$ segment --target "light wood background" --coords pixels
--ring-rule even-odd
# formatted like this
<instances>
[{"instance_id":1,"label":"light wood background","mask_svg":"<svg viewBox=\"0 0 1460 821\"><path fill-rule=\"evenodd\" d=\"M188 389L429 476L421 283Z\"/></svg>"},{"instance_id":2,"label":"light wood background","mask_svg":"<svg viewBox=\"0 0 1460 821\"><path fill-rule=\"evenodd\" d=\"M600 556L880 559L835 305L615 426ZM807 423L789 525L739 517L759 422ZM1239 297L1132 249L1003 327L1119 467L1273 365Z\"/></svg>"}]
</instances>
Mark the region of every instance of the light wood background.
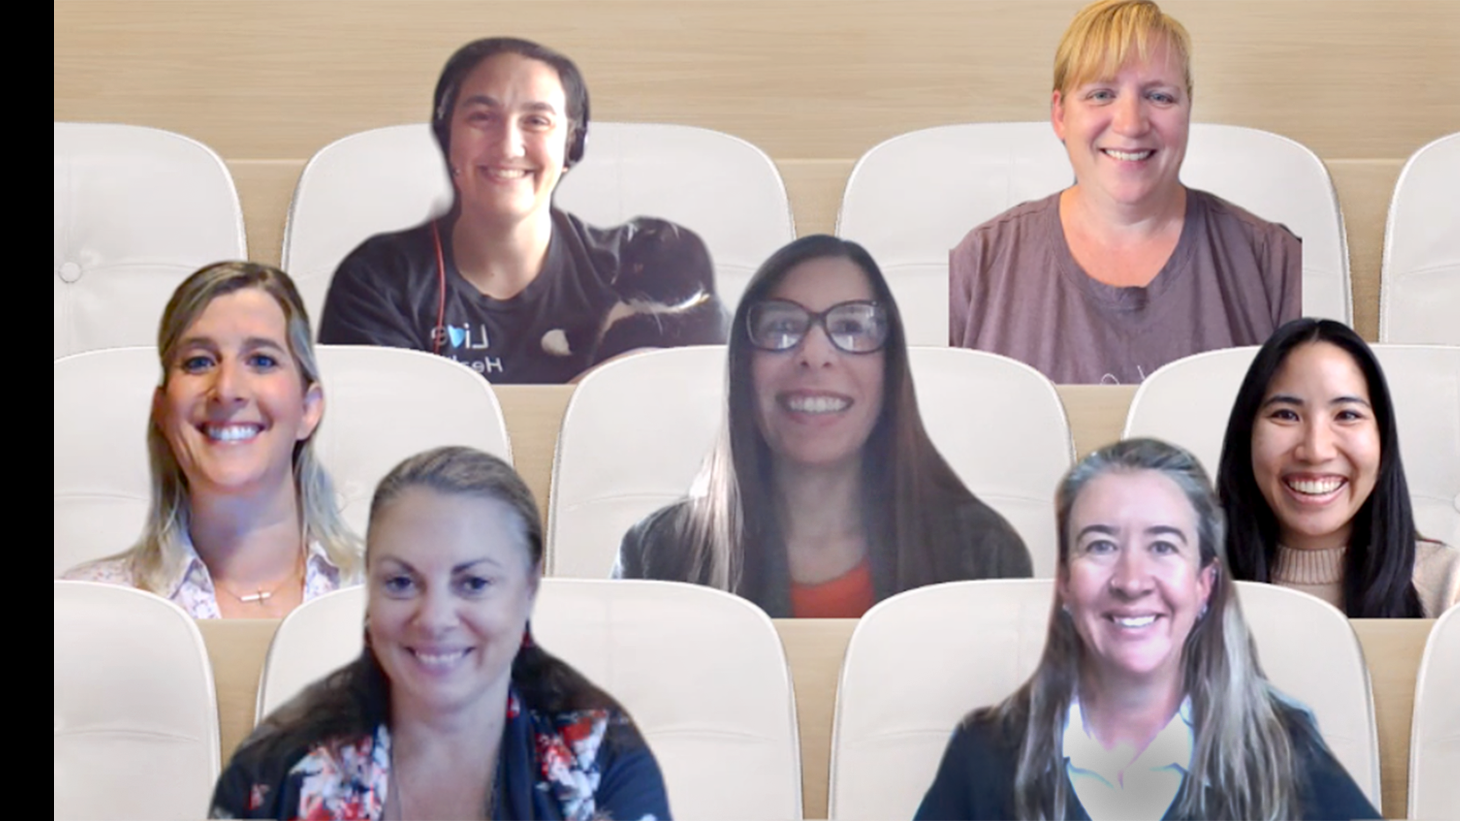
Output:
<instances>
[{"instance_id":1,"label":"light wood background","mask_svg":"<svg viewBox=\"0 0 1460 821\"><path fill-rule=\"evenodd\" d=\"M197 138L221 153L233 171L244 205L252 257L277 263L288 200L303 162L326 143L363 129L426 119L437 73L454 48L475 37L508 33L539 40L572 56L588 77L595 119L684 123L728 131L759 145L773 157L785 176L800 233L831 231L843 185L856 158L882 140L916 128L967 121L1035 120L1047 117L1053 49L1081 0L250 0L54 0L54 119L122 122L166 128ZM1194 36L1195 120L1252 126L1284 134L1311 147L1334 175L1348 227L1354 284L1355 326L1367 339L1376 339L1379 268L1387 203L1403 160L1428 141L1460 129L1460 7L1456 0L1170 0L1163 4Z\"/></svg>"}]
</instances>

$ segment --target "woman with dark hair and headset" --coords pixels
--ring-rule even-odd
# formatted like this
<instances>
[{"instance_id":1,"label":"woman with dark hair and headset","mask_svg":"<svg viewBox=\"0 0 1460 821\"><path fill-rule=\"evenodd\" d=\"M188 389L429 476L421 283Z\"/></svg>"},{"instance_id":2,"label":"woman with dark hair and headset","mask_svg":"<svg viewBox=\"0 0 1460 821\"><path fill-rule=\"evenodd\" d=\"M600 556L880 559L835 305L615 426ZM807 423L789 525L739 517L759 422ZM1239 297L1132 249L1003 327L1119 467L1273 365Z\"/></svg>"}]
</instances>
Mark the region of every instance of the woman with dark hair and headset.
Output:
<instances>
[{"instance_id":1,"label":"woman with dark hair and headset","mask_svg":"<svg viewBox=\"0 0 1460 821\"><path fill-rule=\"evenodd\" d=\"M598 228L553 207L552 196L562 176L583 157L590 102L582 76L569 58L528 40L489 37L460 48L444 66L433 98L432 127L452 180L454 199L450 212L407 231L373 236L348 255L334 275L323 312L319 341L329 344L370 344L430 351L467 364L495 383L564 383L610 357L640 348L723 343L726 314L715 292L711 260L702 240L683 226L643 216L618 227Z\"/></svg>"},{"instance_id":2,"label":"woman with dark hair and headset","mask_svg":"<svg viewBox=\"0 0 1460 821\"><path fill-rule=\"evenodd\" d=\"M944 581L1031 576L1031 556L1013 526L969 490L936 449L923 426L913 386L903 324L886 281L875 262L860 245L831 236L811 234L774 252L751 279L733 321L728 353L728 409L722 433L687 498L650 515L625 534L614 575L690 582L716 587L750 599L774 617L856 618L881 599L911 588Z\"/></svg>"}]
</instances>

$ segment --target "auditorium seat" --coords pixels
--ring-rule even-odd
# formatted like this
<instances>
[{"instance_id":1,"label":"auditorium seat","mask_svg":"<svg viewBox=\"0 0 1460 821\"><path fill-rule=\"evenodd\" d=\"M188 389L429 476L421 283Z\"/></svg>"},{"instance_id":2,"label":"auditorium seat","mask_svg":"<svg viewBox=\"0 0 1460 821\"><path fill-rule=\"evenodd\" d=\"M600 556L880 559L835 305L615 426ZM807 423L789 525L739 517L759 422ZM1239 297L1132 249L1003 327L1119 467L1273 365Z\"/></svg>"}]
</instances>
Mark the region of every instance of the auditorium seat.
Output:
<instances>
[{"instance_id":1,"label":"auditorium seat","mask_svg":"<svg viewBox=\"0 0 1460 821\"><path fill-rule=\"evenodd\" d=\"M724 422L726 407L726 347L700 346L657 350L620 359L593 370L576 388L567 406L556 442L548 518L548 575L600 579L609 577L624 534L641 518L685 496Z\"/></svg>"},{"instance_id":2,"label":"auditorium seat","mask_svg":"<svg viewBox=\"0 0 1460 821\"><path fill-rule=\"evenodd\" d=\"M566 173L554 199L557 206L597 225L613 225L641 215L665 218L690 228L704 238L715 265L718 289L731 311L749 277L769 254L795 237L789 203L778 170L764 152L744 140L713 130L680 125L590 122L585 159ZM283 268L294 276L312 315L318 317L337 264L357 245L374 234L406 229L449 210L452 194L441 153L425 123L381 128L350 135L319 150L303 170L291 204L282 251Z\"/></svg>"},{"instance_id":3,"label":"auditorium seat","mask_svg":"<svg viewBox=\"0 0 1460 821\"><path fill-rule=\"evenodd\" d=\"M908 350L920 414L929 436L947 462L974 494L1003 515L1017 529L1032 557L1035 577L1053 577L1056 568L1057 536L1052 514L1055 489L1073 463L1075 448L1064 408L1053 384L1034 368L1009 358L985 352L943 347L916 347Z\"/></svg>"},{"instance_id":4,"label":"auditorium seat","mask_svg":"<svg viewBox=\"0 0 1460 821\"><path fill-rule=\"evenodd\" d=\"M242 210L229 171L217 154L197 140L162 130L129 125L55 122L54 126L53 265L53 357L103 348L154 343L159 317L174 288L197 268L216 261L247 258Z\"/></svg>"},{"instance_id":5,"label":"auditorium seat","mask_svg":"<svg viewBox=\"0 0 1460 821\"><path fill-rule=\"evenodd\" d=\"M1384 371L1394 404L1402 458L1419 531L1423 536L1460 545L1460 346L1382 345L1371 346ZM1180 445L1196 455L1214 481L1223 439L1236 392L1258 348L1248 347L1199 354L1170 363L1153 373L1137 390L1128 413L1123 437L1152 436Z\"/></svg>"},{"instance_id":6,"label":"auditorium seat","mask_svg":"<svg viewBox=\"0 0 1460 821\"><path fill-rule=\"evenodd\" d=\"M956 582L921 588L886 600L864 615L847 648L838 691L830 762L829 813L831 819L911 818L930 784L954 727L973 708L996 704L1011 694L1035 671L1043 651L1052 604L1051 579ZM1284 588L1243 582L1236 587L1268 678L1281 690L1311 707L1327 742L1372 802L1380 805L1378 739L1368 675L1357 638L1341 613L1317 598Z\"/></svg>"},{"instance_id":7,"label":"auditorium seat","mask_svg":"<svg viewBox=\"0 0 1460 821\"><path fill-rule=\"evenodd\" d=\"M972 228L1023 202L1044 197L1073 184L1074 178L1064 147L1055 136L1049 121L947 125L901 134L874 147L857 161L844 191L836 234L864 245L884 270L909 327L909 343L946 346L948 339L948 254ZM1351 321L1352 314L1346 237L1334 185L1322 162L1306 147L1282 136L1246 127L1193 123L1181 176L1184 184L1216 194L1265 219L1284 224L1303 240L1303 314Z\"/></svg>"},{"instance_id":8,"label":"auditorium seat","mask_svg":"<svg viewBox=\"0 0 1460 821\"><path fill-rule=\"evenodd\" d=\"M322 346L317 349L327 399L324 420L315 436L317 454L331 474L346 522L363 536L375 483L400 461L422 450L443 445L470 445L510 460L511 452L500 407L488 383L465 366L430 354L390 348ZM160 376L154 348L125 348L79 354L55 361L53 382L54 492L54 573L58 575L74 565L124 550L140 535L150 499L150 478L145 440L152 397Z\"/></svg>"},{"instance_id":9,"label":"auditorium seat","mask_svg":"<svg viewBox=\"0 0 1460 821\"><path fill-rule=\"evenodd\" d=\"M800 819L802 808L800 762L795 708L789 670L773 623L761 610L743 599L709 588L669 582L543 579L531 623L536 641L568 662L625 705L656 754L676 817L696 819ZM281 625L270 648L259 694L259 716L266 715L324 674L355 657L361 650L366 591L355 587L322 597L298 607Z\"/></svg>"},{"instance_id":10,"label":"auditorium seat","mask_svg":"<svg viewBox=\"0 0 1460 821\"><path fill-rule=\"evenodd\" d=\"M53 636L53 814L55 819L193 819L206 817L219 766L219 725L213 676L201 635L192 618L174 603L141 590L86 582L55 581Z\"/></svg>"},{"instance_id":11,"label":"auditorium seat","mask_svg":"<svg viewBox=\"0 0 1460 821\"><path fill-rule=\"evenodd\" d=\"M1384 342L1460 345L1460 219L1456 204L1456 185L1460 180L1460 132L1433 141L1410 157L1399 177L1388 212L1380 287L1379 339Z\"/></svg>"},{"instance_id":12,"label":"auditorium seat","mask_svg":"<svg viewBox=\"0 0 1460 821\"><path fill-rule=\"evenodd\" d=\"M1430 633L1419 668L1415 694L1410 746L1408 807L1407 816L1413 819L1436 819L1453 817L1460 806L1460 783L1455 776L1460 770L1460 677L1460 607L1453 607L1436 620Z\"/></svg>"},{"instance_id":13,"label":"auditorium seat","mask_svg":"<svg viewBox=\"0 0 1460 821\"><path fill-rule=\"evenodd\" d=\"M724 423L726 404L725 349L720 346L659 350L614 362L593 372L577 387L567 407L557 445L549 519L549 571L556 576L603 578L610 574L623 534L643 517L685 496ZM1062 404L1052 384L1034 369L1008 358L981 352L940 348L910 348L909 355L921 416L933 442L969 489L1006 517L1019 532L1032 554L1036 576L1053 574L1054 534L1050 514L1055 486L1072 462L1074 447Z\"/></svg>"}]
</instances>

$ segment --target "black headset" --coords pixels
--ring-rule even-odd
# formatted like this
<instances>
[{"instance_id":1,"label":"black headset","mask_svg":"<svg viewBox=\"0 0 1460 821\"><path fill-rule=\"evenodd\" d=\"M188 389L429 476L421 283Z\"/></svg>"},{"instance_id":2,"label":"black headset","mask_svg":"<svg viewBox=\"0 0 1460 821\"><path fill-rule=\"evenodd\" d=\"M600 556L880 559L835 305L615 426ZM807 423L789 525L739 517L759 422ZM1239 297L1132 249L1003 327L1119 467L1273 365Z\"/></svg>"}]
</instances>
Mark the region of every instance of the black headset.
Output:
<instances>
[{"instance_id":1,"label":"black headset","mask_svg":"<svg viewBox=\"0 0 1460 821\"><path fill-rule=\"evenodd\" d=\"M449 149L451 118L461 81L483 60L500 53L513 53L548 64L556 70L565 93L570 130L565 151L565 168L569 168L581 161L585 153L587 128L590 117L589 97L586 85L576 65L564 55L533 42L517 38L498 37L480 39L467 44L454 53L443 68L434 93L431 125L434 136L443 154L449 160ZM579 115L576 119L571 116L576 107Z\"/></svg>"}]
</instances>

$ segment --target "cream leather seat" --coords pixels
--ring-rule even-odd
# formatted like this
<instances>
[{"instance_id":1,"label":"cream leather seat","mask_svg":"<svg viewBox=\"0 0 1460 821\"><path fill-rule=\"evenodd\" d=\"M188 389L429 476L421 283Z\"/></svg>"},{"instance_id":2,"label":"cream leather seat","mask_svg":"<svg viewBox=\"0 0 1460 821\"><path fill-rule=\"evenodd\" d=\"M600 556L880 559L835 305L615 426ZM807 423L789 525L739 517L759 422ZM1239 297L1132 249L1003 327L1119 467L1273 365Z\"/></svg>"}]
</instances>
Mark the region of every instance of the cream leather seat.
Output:
<instances>
[{"instance_id":1,"label":"cream leather seat","mask_svg":"<svg viewBox=\"0 0 1460 821\"><path fill-rule=\"evenodd\" d=\"M543 579L532 621L535 639L546 649L568 662L623 704L652 748L664 776L671 806L677 817L696 819L800 819L801 781L796 715L789 672L775 627L761 610L743 599L709 588L672 582ZM258 716L264 716L297 694L304 686L359 655L366 596L362 587L335 592L302 605L283 621L270 648L259 693Z\"/></svg>"},{"instance_id":2,"label":"cream leather seat","mask_svg":"<svg viewBox=\"0 0 1460 821\"><path fill-rule=\"evenodd\" d=\"M1010 358L973 350L930 347L908 350L922 421L939 452L973 493L1005 517L1019 533L1030 553L1036 577L1053 577L1056 568L1057 536L1051 513L1058 484L1073 463L1075 448L1064 408L1053 384L1035 369Z\"/></svg>"},{"instance_id":3,"label":"cream leather seat","mask_svg":"<svg viewBox=\"0 0 1460 821\"><path fill-rule=\"evenodd\" d=\"M831 753L829 811L831 819L911 818L932 780L954 727L970 710L1002 702L1030 677L1043 652L1053 598L1053 581L1038 579L957 582L916 589L885 600L863 616L847 648L838 692ZM1375 806L1380 804L1378 742L1370 684L1358 641L1343 614L1315 597L1276 586L1238 582L1238 595L1267 675L1280 690L1311 707L1327 743Z\"/></svg>"},{"instance_id":4,"label":"cream leather seat","mask_svg":"<svg viewBox=\"0 0 1460 821\"><path fill-rule=\"evenodd\" d=\"M220 762L220 736L213 675L201 634L191 617L170 601L139 590L95 583L56 581L54 585L53 658L53 814L56 819L193 819L206 817Z\"/></svg>"},{"instance_id":5,"label":"cream leather seat","mask_svg":"<svg viewBox=\"0 0 1460 821\"><path fill-rule=\"evenodd\" d=\"M1415 819L1438 819L1452 816L1460 805L1460 782L1455 778L1460 769L1460 700L1456 694L1460 692L1460 607L1453 607L1435 621L1429 636L1417 675L1409 756L1408 817Z\"/></svg>"},{"instance_id":6,"label":"cream leather seat","mask_svg":"<svg viewBox=\"0 0 1460 821\"><path fill-rule=\"evenodd\" d=\"M1426 145L1409 158L1398 179L1388 213L1380 289L1379 339L1384 342L1460 345L1460 255L1460 211L1455 204L1455 191L1460 179L1460 133L1452 134Z\"/></svg>"},{"instance_id":7,"label":"cream leather seat","mask_svg":"<svg viewBox=\"0 0 1460 821\"><path fill-rule=\"evenodd\" d=\"M656 350L622 359L593 370L576 388L565 411L556 446L548 520L548 575L600 579L610 576L624 534L643 517L684 497L723 424L726 407L726 348L720 345Z\"/></svg>"},{"instance_id":8,"label":"cream leather seat","mask_svg":"<svg viewBox=\"0 0 1460 821\"><path fill-rule=\"evenodd\" d=\"M499 404L486 381L466 367L432 354L376 347L319 346L318 355L326 397L325 419L316 433L316 452L331 474L346 522L359 534L365 533L370 498L379 479L405 457L432 447L455 444L472 446L510 460L511 452ZM54 573L58 575L74 565L124 550L139 536L150 500L150 478L145 441L152 397L160 375L154 348L127 348L85 353L55 361L53 382L54 490Z\"/></svg>"},{"instance_id":9,"label":"cream leather seat","mask_svg":"<svg viewBox=\"0 0 1460 821\"><path fill-rule=\"evenodd\" d=\"M641 215L664 218L692 229L705 241L715 266L718 292L732 311L750 275L770 253L796 237L788 200L777 167L761 149L722 132L681 125L592 122L584 159L566 174L555 196L556 205L595 225L613 225ZM425 123L375 129L350 135L319 150L303 171L291 205L282 254L283 266L295 277L312 315L319 317L333 272L349 252L372 235L410 228L449 210L452 194L441 153Z\"/></svg>"},{"instance_id":10,"label":"cream leather seat","mask_svg":"<svg viewBox=\"0 0 1460 821\"><path fill-rule=\"evenodd\" d=\"M158 320L174 288L196 269L212 262L247 258L242 211L229 171L215 152L196 140L166 131L129 125L56 122L53 140L53 239L53 357L103 348L154 343Z\"/></svg>"},{"instance_id":11,"label":"cream leather seat","mask_svg":"<svg viewBox=\"0 0 1460 821\"><path fill-rule=\"evenodd\" d=\"M909 328L910 344L947 345L949 308L948 255L972 228L1023 202L1045 197L1073 184L1075 178L1064 149L1047 121L948 125L906 133L875 146L859 159L847 183L836 228L836 235L862 243L885 271ZM1180 178L1189 186L1211 192L1267 220L1282 223L1303 240L1303 314L1352 321L1346 236L1332 180L1319 158L1303 145L1273 133L1243 127L1193 123Z\"/></svg>"}]
</instances>

